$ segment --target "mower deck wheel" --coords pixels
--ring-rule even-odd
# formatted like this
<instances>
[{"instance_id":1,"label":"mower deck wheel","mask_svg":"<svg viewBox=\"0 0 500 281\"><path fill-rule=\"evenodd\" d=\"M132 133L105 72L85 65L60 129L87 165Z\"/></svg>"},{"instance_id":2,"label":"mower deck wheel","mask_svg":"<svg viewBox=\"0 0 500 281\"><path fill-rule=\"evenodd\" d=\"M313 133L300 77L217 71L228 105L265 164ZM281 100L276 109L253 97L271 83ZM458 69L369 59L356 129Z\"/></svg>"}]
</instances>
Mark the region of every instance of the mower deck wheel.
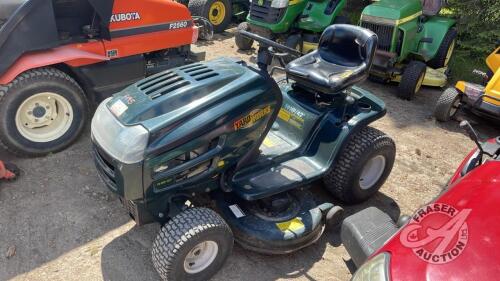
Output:
<instances>
[{"instance_id":1,"label":"mower deck wheel","mask_svg":"<svg viewBox=\"0 0 500 281\"><path fill-rule=\"evenodd\" d=\"M239 50L243 50L244 51L249 50L251 49L254 42L254 40L243 36L238 32L235 36L235 43ZM250 28L248 23L247 22L243 22L238 25L237 30L240 31L238 30L250 31Z\"/></svg>"},{"instance_id":2,"label":"mower deck wheel","mask_svg":"<svg viewBox=\"0 0 500 281\"><path fill-rule=\"evenodd\" d=\"M189 0L188 7L192 14L192 15L206 18L213 26L214 32L219 33L223 32L227 28L231 21L232 17L232 8L231 1L227 0Z\"/></svg>"},{"instance_id":3,"label":"mower deck wheel","mask_svg":"<svg viewBox=\"0 0 500 281\"><path fill-rule=\"evenodd\" d=\"M341 200L348 203L358 203L366 200L378 191L389 175L392 169L395 158L396 150L394 141L388 136L382 132L371 127L366 127L353 136L343 151L338 161L332 165L323 178L326 189L336 197Z\"/></svg>"},{"instance_id":4,"label":"mower deck wheel","mask_svg":"<svg viewBox=\"0 0 500 281\"><path fill-rule=\"evenodd\" d=\"M398 91L398 96L403 99L408 100L412 100L417 92L419 91L422 85L425 78L426 72L427 67L425 63L418 61L411 61L406 67L401 78Z\"/></svg>"},{"instance_id":5,"label":"mower deck wheel","mask_svg":"<svg viewBox=\"0 0 500 281\"><path fill-rule=\"evenodd\" d=\"M455 88L447 88L443 93L438 100L434 111L434 115L437 120L442 122L446 122L450 120L457 113L460 106L461 101L460 94Z\"/></svg>"},{"instance_id":6,"label":"mower deck wheel","mask_svg":"<svg viewBox=\"0 0 500 281\"><path fill-rule=\"evenodd\" d=\"M152 251L152 260L155 268L163 280L191 280L196 281L209 280L222 266L232 250L234 241L232 231L224 220L215 211L205 208L191 208L182 212L173 218L162 227L153 244Z\"/></svg>"},{"instance_id":7,"label":"mower deck wheel","mask_svg":"<svg viewBox=\"0 0 500 281\"><path fill-rule=\"evenodd\" d=\"M57 69L48 67L30 70L21 74L5 87L0 88L0 143L9 151L19 156L40 156L66 148L76 140L83 130L89 115L89 106L82 89L72 77Z\"/></svg>"}]
</instances>

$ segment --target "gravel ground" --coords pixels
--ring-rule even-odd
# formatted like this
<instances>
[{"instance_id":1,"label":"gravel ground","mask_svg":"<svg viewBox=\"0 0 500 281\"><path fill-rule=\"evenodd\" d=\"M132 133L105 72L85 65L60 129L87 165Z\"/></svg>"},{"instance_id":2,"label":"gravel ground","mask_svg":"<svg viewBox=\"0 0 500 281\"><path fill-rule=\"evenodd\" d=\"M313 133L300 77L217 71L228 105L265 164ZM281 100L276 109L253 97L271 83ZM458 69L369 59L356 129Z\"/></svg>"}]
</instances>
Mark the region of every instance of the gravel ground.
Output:
<instances>
[{"instance_id":1,"label":"gravel ground","mask_svg":"<svg viewBox=\"0 0 500 281\"><path fill-rule=\"evenodd\" d=\"M16 183L0 183L0 280L160 280L151 263L149 251L159 226L154 224L137 228L121 207L117 198L108 192L97 176L90 154L89 132L85 133L80 140L66 151L38 159L18 159L0 150L0 159L15 161L22 170L22 177ZM363 204L346 207L349 214L370 206L376 206L388 212L394 217L409 213L432 199L440 192L456 167L473 145L458 127L458 121L438 125L431 116L433 107L441 91L433 89L424 89L413 102L403 101L395 97L396 87L365 82L362 86L374 92L387 103L388 115L373 125L395 138L397 146L397 159L392 173L379 194ZM348 280L354 268L344 248L340 245L338 229L331 229L315 244L296 253L284 256L265 256L246 251L237 246L225 266L212 280ZM234 44L233 29L222 35L217 35L213 42L199 42L197 49L206 50L208 59L222 56L236 56L249 61L254 52L238 52ZM486 136L500 135L500 130L489 123L462 113L459 117L472 119L481 133ZM320 184L315 184L313 189L323 196L329 196L322 192Z\"/></svg>"}]
</instances>

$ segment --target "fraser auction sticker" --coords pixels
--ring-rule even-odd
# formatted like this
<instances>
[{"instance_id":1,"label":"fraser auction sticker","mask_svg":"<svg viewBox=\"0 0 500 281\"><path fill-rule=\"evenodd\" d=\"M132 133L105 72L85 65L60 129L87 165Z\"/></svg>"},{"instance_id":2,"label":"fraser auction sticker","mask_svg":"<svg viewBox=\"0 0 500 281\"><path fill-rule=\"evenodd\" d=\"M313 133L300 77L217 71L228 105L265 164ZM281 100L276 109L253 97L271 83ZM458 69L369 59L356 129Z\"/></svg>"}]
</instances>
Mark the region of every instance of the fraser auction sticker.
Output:
<instances>
[{"instance_id":1,"label":"fraser auction sticker","mask_svg":"<svg viewBox=\"0 0 500 281\"><path fill-rule=\"evenodd\" d=\"M469 235L468 227L466 221L471 212L471 209L463 209L459 211L454 207L446 204L438 203L434 203L419 209L402 231L400 236L400 240L403 246L411 249L415 255L424 261L434 264L444 264L452 261L458 257L465 250Z\"/></svg>"}]
</instances>

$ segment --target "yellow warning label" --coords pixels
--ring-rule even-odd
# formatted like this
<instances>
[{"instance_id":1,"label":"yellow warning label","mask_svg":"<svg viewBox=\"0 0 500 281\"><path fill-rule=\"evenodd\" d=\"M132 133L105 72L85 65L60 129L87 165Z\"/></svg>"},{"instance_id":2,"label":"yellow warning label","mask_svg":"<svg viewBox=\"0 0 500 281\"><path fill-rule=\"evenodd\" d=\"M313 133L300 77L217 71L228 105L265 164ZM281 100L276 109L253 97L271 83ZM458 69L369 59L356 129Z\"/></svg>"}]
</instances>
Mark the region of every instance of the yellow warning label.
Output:
<instances>
[{"instance_id":1,"label":"yellow warning label","mask_svg":"<svg viewBox=\"0 0 500 281\"><path fill-rule=\"evenodd\" d=\"M287 231L294 232L294 233L299 231L305 228L305 227L302 221L297 217L289 221L278 223L276 224L280 231L285 232Z\"/></svg>"},{"instance_id":2,"label":"yellow warning label","mask_svg":"<svg viewBox=\"0 0 500 281\"><path fill-rule=\"evenodd\" d=\"M263 145L270 148L275 146L275 143L272 141L267 137L266 137L263 142Z\"/></svg>"},{"instance_id":3,"label":"yellow warning label","mask_svg":"<svg viewBox=\"0 0 500 281\"><path fill-rule=\"evenodd\" d=\"M291 114L287 111L284 109L280 109L278 116L281 119L287 122L288 122L291 117Z\"/></svg>"}]
</instances>

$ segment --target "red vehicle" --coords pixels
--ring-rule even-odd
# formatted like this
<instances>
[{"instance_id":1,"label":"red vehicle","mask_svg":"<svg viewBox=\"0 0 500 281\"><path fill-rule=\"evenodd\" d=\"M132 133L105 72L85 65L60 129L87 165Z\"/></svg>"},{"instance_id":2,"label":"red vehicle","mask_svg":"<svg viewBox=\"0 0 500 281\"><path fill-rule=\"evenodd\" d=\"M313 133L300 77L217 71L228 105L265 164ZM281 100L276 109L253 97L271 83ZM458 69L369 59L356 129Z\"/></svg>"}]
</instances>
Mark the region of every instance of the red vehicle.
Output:
<instances>
[{"instance_id":1,"label":"red vehicle","mask_svg":"<svg viewBox=\"0 0 500 281\"><path fill-rule=\"evenodd\" d=\"M108 96L145 77L172 67L203 59L203 54L195 55L190 51L190 45L197 41L199 32L197 20L193 20L187 7L171 0L143 0L139 1L121 0L1 0L0 5L0 143L10 151L21 156L38 156L64 149L77 139L84 128L93 106Z\"/></svg>"},{"instance_id":2,"label":"red vehicle","mask_svg":"<svg viewBox=\"0 0 500 281\"><path fill-rule=\"evenodd\" d=\"M17 179L17 178L19 174L20 173L18 167L13 164L4 162L0 160L0 180L12 181Z\"/></svg>"},{"instance_id":3,"label":"red vehicle","mask_svg":"<svg viewBox=\"0 0 500 281\"><path fill-rule=\"evenodd\" d=\"M465 128L478 147L465 158L451 179L446 190L436 199L426 206L418 210L412 217L404 216L396 223L386 214L376 208L370 207L345 219L342 225L341 238L354 263L359 267L351 280L406 280L498 280L500 273L500 229L498 225L500 214L497 208L500 204L500 137L483 142L478 140L477 135L465 120L461 125Z\"/></svg>"}]
</instances>

